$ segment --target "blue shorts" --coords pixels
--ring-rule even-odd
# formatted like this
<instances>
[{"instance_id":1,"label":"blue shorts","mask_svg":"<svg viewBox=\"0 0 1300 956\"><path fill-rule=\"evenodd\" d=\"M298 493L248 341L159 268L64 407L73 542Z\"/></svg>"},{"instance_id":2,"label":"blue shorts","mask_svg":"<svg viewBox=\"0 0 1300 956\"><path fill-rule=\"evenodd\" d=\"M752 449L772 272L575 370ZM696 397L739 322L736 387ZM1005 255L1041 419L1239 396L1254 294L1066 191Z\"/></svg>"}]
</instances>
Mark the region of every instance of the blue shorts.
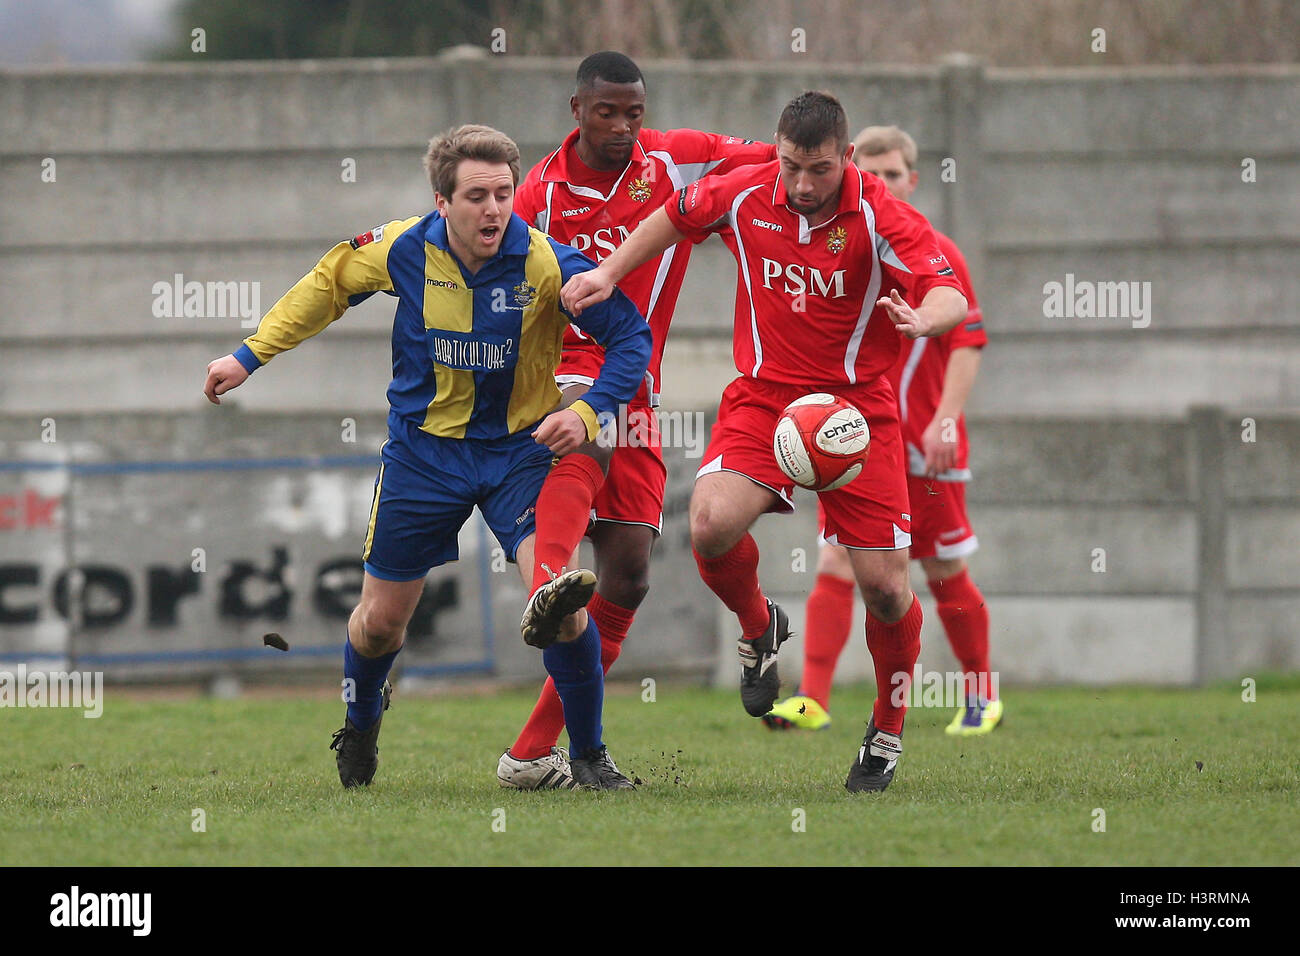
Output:
<instances>
[{"instance_id":1,"label":"blue shorts","mask_svg":"<svg viewBox=\"0 0 1300 956\"><path fill-rule=\"evenodd\" d=\"M502 439L450 439L431 436L407 421L390 419L389 438L382 450L362 556L366 572L380 579L399 582L420 579L432 568L458 559L458 533L477 505L509 560L513 561L518 544L535 531L535 502L554 459L549 449L531 439L529 428Z\"/></svg>"}]
</instances>

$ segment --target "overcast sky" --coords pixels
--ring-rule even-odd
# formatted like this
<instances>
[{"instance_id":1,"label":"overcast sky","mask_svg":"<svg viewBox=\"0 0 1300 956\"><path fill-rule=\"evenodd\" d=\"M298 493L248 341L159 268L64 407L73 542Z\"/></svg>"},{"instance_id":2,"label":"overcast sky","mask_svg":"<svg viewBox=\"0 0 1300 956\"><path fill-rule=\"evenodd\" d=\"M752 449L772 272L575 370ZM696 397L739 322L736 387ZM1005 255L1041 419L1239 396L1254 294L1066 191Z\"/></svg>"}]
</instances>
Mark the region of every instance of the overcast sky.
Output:
<instances>
[{"instance_id":1,"label":"overcast sky","mask_svg":"<svg viewBox=\"0 0 1300 956\"><path fill-rule=\"evenodd\" d=\"M0 66L15 66L50 64L120 63L141 61L165 35L169 12L177 0L0 0Z\"/></svg>"}]
</instances>

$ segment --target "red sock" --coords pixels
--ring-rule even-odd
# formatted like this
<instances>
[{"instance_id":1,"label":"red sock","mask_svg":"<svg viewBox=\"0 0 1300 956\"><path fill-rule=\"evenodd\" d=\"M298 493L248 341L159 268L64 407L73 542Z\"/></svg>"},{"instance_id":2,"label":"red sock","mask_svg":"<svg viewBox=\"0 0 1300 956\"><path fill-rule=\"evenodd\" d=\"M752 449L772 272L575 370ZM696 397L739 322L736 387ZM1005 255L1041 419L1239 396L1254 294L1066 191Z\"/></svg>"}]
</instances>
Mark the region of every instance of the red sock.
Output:
<instances>
[{"instance_id":1,"label":"red sock","mask_svg":"<svg viewBox=\"0 0 1300 956\"><path fill-rule=\"evenodd\" d=\"M874 617L868 608L866 627L866 643L873 660L878 689L873 711L874 724L877 728L896 734L901 732L914 669L919 656L922 612L919 602L913 593L911 607L901 619L893 624L884 624Z\"/></svg>"},{"instance_id":2,"label":"red sock","mask_svg":"<svg viewBox=\"0 0 1300 956\"><path fill-rule=\"evenodd\" d=\"M621 647L634 618L635 610L612 603L596 592L587 606L587 611L595 621L601 637L601 656L603 669L607 673L621 652Z\"/></svg>"},{"instance_id":3,"label":"red sock","mask_svg":"<svg viewBox=\"0 0 1300 956\"><path fill-rule=\"evenodd\" d=\"M800 683L800 693L812 697L824 708L829 709L829 697L835 666L846 642L851 628L853 610L854 582L821 572L817 577L814 588L808 598L805 622L805 653L803 674Z\"/></svg>"},{"instance_id":4,"label":"red sock","mask_svg":"<svg viewBox=\"0 0 1300 956\"><path fill-rule=\"evenodd\" d=\"M531 714L510 751L516 759L527 760L545 756L557 742L565 723L562 703L552 679L548 677ZM587 611L595 620L601 635L601 657L603 670L607 673L621 652L621 646L636 612L607 601L596 593L587 606Z\"/></svg>"},{"instance_id":5,"label":"red sock","mask_svg":"<svg viewBox=\"0 0 1300 956\"><path fill-rule=\"evenodd\" d=\"M587 454L572 453L561 458L547 476L537 499L534 571L530 594L552 577L541 565L546 564L552 572L558 575L571 559L589 523L592 503L604 479L604 474L599 464Z\"/></svg>"},{"instance_id":6,"label":"red sock","mask_svg":"<svg viewBox=\"0 0 1300 956\"><path fill-rule=\"evenodd\" d=\"M928 581L930 588L937 601L937 612L943 624L951 646L966 675L968 700L982 695L990 700L997 699L997 689L989 669L989 616L982 594L971 579L967 570L963 569L959 574L943 579Z\"/></svg>"},{"instance_id":7,"label":"red sock","mask_svg":"<svg viewBox=\"0 0 1300 956\"><path fill-rule=\"evenodd\" d=\"M754 539L747 533L730 551L716 558L705 558L693 550L702 579L730 610L736 613L741 623L744 639L753 640L761 636L770 621L767 606L758 578L759 553Z\"/></svg>"}]
</instances>

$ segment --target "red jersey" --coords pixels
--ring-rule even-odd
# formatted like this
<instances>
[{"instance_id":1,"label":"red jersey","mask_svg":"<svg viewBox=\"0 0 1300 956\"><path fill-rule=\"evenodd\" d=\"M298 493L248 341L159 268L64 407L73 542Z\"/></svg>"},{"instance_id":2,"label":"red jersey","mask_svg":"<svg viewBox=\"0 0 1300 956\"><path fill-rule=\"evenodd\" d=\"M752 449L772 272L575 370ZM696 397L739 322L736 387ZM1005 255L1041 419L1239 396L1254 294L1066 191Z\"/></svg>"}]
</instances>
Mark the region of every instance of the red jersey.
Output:
<instances>
[{"instance_id":1,"label":"red jersey","mask_svg":"<svg viewBox=\"0 0 1300 956\"><path fill-rule=\"evenodd\" d=\"M932 421L939 406L950 356L953 350L962 347L983 347L987 342L982 321L982 314L973 291L966 262L956 245L949 237L936 231L940 247L963 285L969 308L967 315L958 325L942 335L903 342L899 358L889 375L899 401L901 426L906 445L909 474L925 476L922 434ZM956 421L958 445L957 455L953 468L937 476L939 481L969 481L971 476L968 466L968 439L963 414Z\"/></svg>"},{"instance_id":2,"label":"red jersey","mask_svg":"<svg viewBox=\"0 0 1300 956\"><path fill-rule=\"evenodd\" d=\"M515 193L514 211L538 229L577 248L598 263L620 246L637 225L681 189L708 175L724 173L749 164L770 162L775 156L774 145L687 129L662 131L642 127L628 165L621 171L602 172L589 169L578 156L575 147L580 132L575 128L562 145L530 170ZM674 309L686 271L692 244L683 241L635 270L619 282L619 288L630 297L649 323L654 340L645 386L636 400L659 404L661 360ZM574 368L594 377L603 361L603 350L589 337L571 325L563 342L565 368Z\"/></svg>"},{"instance_id":3,"label":"red jersey","mask_svg":"<svg viewBox=\"0 0 1300 956\"><path fill-rule=\"evenodd\" d=\"M719 229L739 265L732 350L739 373L762 381L809 386L810 391L871 382L895 365L902 337L876 299L895 288L915 305L935 286L961 288L927 220L909 204L893 199L880 180L849 165L843 175L839 205L830 220L812 228L805 217L788 206L778 163L774 162L703 180L685 188L664 207L674 225L694 242Z\"/></svg>"}]
</instances>

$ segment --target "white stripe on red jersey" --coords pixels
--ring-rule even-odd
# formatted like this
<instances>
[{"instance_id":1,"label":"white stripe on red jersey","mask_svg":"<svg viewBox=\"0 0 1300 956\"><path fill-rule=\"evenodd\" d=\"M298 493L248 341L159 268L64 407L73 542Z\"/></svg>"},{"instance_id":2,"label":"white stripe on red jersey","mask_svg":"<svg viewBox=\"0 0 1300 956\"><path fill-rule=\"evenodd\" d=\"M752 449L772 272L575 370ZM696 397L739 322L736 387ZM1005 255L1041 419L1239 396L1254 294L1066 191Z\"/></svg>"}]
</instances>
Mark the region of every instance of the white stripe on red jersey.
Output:
<instances>
[{"instance_id":1,"label":"white stripe on red jersey","mask_svg":"<svg viewBox=\"0 0 1300 956\"><path fill-rule=\"evenodd\" d=\"M850 338L843 365L846 377L850 383L856 383L856 366L866 328L878 297L880 286L880 265L879 242L871 245L872 261L871 280L868 284L866 293L863 298L857 322ZM871 206L863 199L860 203L860 208L871 230L875 230L875 216Z\"/></svg>"},{"instance_id":2,"label":"white stripe on red jersey","mask_svg":"<svg viewBox=\"0 0 1300 956\"><path fill-rule=\"evenodd\" d=\"M750 375L756 378L762 363L762 347L754 305L755 299L750 283L751 270L747 260L743 239L738 235L734 237L735 253L740 264L740 272L745 284L749 306L754 363ZM759 186L754 186L738 194L728 214L730 219L734 219L737 207ZM737 321L740 320L740 300L738 294L737 303ZM739 371L739 362L736 363Z\"/></svg>"}]
</instances>

